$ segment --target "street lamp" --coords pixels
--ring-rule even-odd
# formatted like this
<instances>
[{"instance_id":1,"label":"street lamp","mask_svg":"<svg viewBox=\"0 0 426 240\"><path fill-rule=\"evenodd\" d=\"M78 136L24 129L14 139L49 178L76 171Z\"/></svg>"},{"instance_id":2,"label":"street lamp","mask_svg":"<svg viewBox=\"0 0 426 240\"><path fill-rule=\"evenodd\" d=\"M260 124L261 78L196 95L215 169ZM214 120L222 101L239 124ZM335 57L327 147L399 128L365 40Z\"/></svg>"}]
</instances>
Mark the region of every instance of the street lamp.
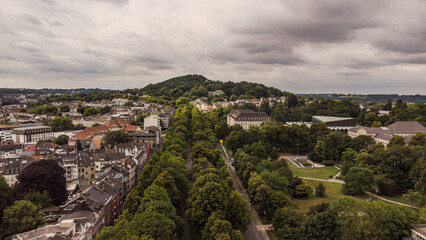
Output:
<instances>
[{"instance_id":1,"label":"street lamp","mask_svg":"<svg viewBox=\"0 0 426 240\"><path fill-rule=\"evenodd\" d=\"M264 229L266 233L266 223L267 225L266 218L266 211L264 211Z\"/></svg>"}]
</instances>

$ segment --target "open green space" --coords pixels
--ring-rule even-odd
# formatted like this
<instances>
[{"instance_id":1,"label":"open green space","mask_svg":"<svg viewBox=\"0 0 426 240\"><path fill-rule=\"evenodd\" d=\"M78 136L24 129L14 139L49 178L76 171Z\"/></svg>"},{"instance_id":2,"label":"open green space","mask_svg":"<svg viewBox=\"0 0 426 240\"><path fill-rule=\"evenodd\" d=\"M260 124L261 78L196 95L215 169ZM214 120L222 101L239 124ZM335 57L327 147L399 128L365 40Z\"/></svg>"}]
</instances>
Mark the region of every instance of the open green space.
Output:
<instances>
[{"instance_id":1,"label":"open green space","mask_svg":"<svg viewBox=\"0 0 426 240\"><path fill-rule=\"evenodd\" d=\"M411 205L411 202L409 201L404 198L403 198L402 194L397 194L399 195L392 196L388 196L380 195L380 197L382 197L386 199L402 203L406 204Z\"/></svg>"},{"instance_id":2,"label":"open green space","mask_svg":"<svg viewBox=\"0 0 426 240\"><path fill-rule=\"evenodd\" d=\"M320 168L297 168L294 164L290 163L289 162L289 166L295 176L305 177L321 179L327 179L327 177L336 175L339 171L338 169L332 166L328 166Z\"/></svg>"},{"instance_id":3,"label":"open green space","mask_svg":"<svg viewBox=\"0 0 426 240\"><path fill-rule=\"evenodd\" d=\"M293 199L295 200L299 210L303 212L308 212L310 207L314 206L322 202L325 202L330 203L342 196L344 196L345 195L341 192L342 184L338 183L328 182L321 182L324 185L325 189L325 197L319 198L320 197L310 196L309 198L303 199ZM304 179L303 181L313 189L317 187L320 182L320 181L310 180L308 180Z\"/></svg>"},{"instance_id":4,"label":"open green space","mask_svg":"<svg viewBox=\"0 0 426 240\"><path fill-rule=\"evenodd\" d=\"M288 156L297 156L293 153L279 153L279 155L283 157Z\"/></svg>"}]
</instances>

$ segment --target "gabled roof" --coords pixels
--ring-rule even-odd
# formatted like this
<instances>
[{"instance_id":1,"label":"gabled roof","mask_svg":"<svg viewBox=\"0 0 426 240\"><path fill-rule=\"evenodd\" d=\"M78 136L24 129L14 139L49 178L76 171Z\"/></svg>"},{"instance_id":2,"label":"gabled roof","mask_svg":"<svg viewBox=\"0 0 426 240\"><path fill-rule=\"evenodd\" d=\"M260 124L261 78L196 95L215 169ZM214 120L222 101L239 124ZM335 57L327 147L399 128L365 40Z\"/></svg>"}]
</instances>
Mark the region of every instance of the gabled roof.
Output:
<instances>
[{"instance_id":1,"label":"gabled roof","mask_svg":"<svg viewBox=\"0 0 426 240\"><path fill-rule=\"evenodd\" d=\"M105 206L111 198L112 197L108 194L104 192L98 188L93 186L92 186L88 189L87 189L85 193L89 195L89 197L95 200L95 201L103 203Z\"/></svg>"}]
</instances>

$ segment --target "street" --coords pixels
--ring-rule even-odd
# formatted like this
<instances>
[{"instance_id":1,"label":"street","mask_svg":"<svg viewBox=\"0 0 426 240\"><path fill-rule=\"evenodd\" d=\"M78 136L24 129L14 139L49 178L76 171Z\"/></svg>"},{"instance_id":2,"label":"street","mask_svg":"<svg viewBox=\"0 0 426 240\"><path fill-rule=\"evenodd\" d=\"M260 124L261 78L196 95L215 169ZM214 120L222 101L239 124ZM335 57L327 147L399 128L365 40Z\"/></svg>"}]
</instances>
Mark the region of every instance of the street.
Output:
<instances>
[{"instance_id":1,"label":"street","mask_svg":"<svg viewBox=\"0 0 426 240\"><path fill-rule=\"evenodd\" d=\"M248 201L252 215L253 219L252 223L244 233L245 239L254 240L269 240L269 237L263 229L267 226L262 225L262 223L256 211L252 205L250 199L243 186L241 182L237 176L234 168L232 165L232 161L222 143L217 147L222 151L221 155L225 160L228 170L233 178L233 182L235 187L238 192L242 194L244 198Z\"/></svg>"}]
</instances>

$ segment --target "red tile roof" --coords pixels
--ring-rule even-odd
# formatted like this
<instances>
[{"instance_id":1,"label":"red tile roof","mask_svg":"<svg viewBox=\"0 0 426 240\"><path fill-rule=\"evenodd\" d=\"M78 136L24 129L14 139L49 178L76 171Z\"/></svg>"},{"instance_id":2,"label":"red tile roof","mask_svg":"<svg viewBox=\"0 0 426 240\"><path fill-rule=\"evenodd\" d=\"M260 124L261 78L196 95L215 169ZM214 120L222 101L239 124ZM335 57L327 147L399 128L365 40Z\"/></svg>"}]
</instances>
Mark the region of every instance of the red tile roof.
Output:
<instances>
[{"instance_id":1,"label":"red tile roof","mask_svg":"<svg viewBox=\"0 0 426 240\"><path fill-rule=\"evenodd\" d=\"M70 140L89 140L93 138L94 136L98 135L102 135L107 132L109 132L109 130L107 127L103 126L97 126L95 127L91 127L87 128L81 132L78 133L69 139Z\"/></svg>"}]
</instances>

